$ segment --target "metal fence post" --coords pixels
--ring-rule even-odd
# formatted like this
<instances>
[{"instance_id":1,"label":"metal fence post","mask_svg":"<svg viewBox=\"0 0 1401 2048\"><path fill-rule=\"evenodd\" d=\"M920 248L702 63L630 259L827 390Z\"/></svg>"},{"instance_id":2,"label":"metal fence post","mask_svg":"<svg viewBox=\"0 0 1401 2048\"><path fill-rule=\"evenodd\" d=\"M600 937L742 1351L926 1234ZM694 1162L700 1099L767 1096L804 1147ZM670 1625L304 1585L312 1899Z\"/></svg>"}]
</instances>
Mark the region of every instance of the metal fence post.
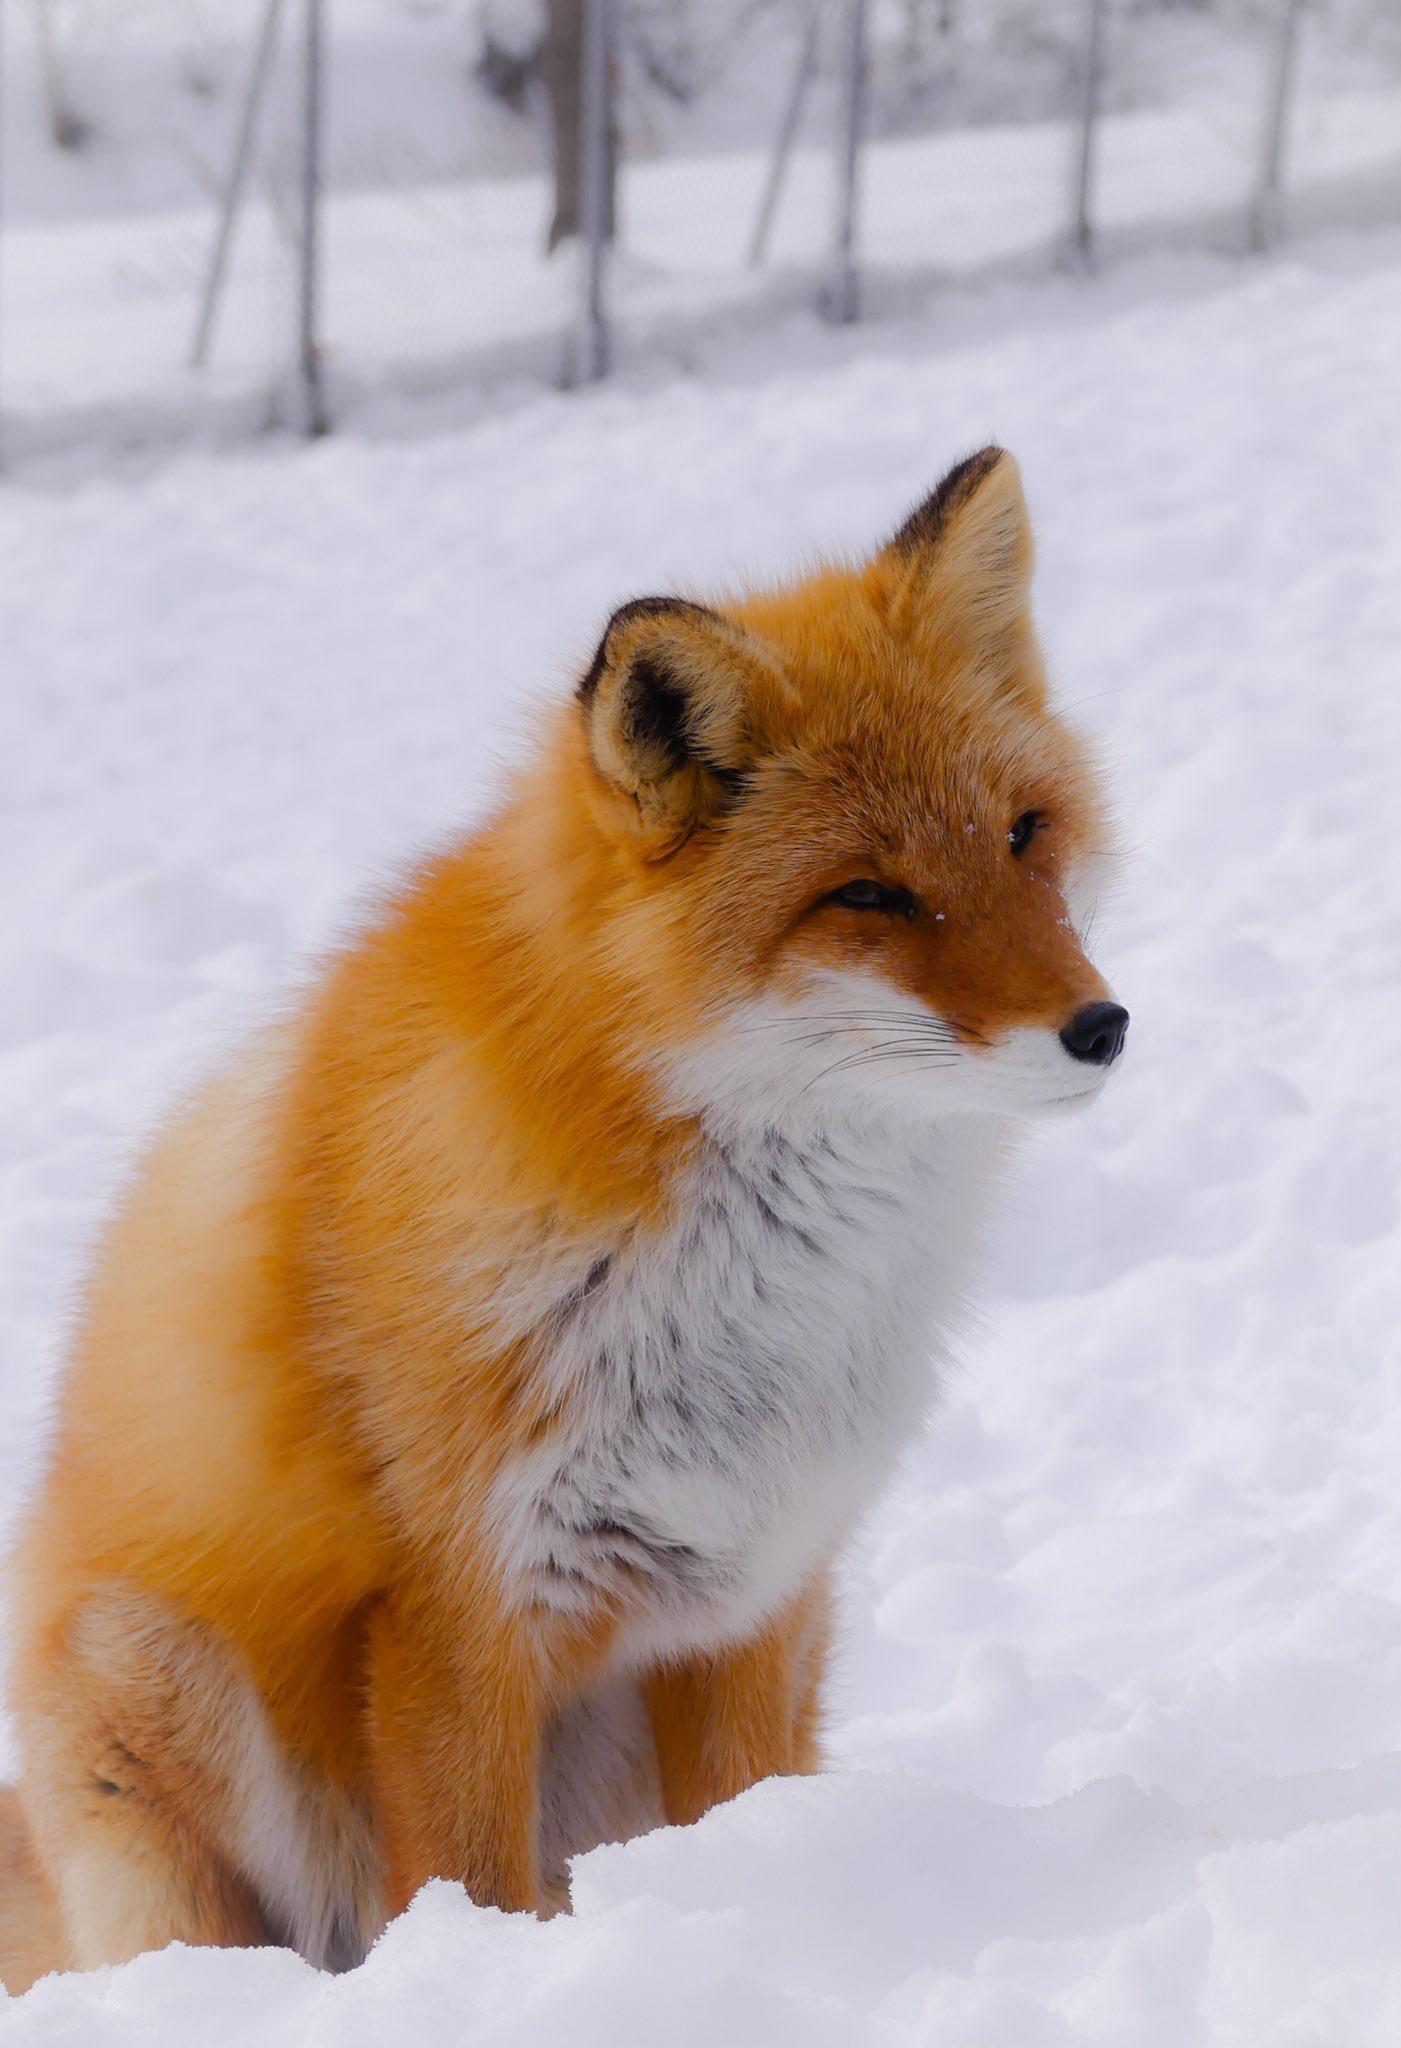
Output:
<instances>
[{"instance_id":1,"label":"metal fence post","mask_svg":"<svg viewBox=\"0 0 1401 2048\"><path fill-rule=\"evenodd\" d=\"M751 267L759 267L763 261L797 132L816 68L820 23L820 7L814 2L809 8L796 68L783 114L750 245L749 262Z\"/></svg>"},{"instance_id":2,"label":"metal fence post","mask_svg":"<svg viewBox=\"0 0 1401 2048\"><path fill-rule=\"evenodd\" d=\"M191 365L197 369L206 363L223 288L228 259L250 169L259 116L265 98L284 0L268 0L243 102L233 158L191 348Z\"/></svg>"},{"instance_id":3,"label":"metal fence post","mask_svg":"<svg viewBox=\"0 0 1401 2048\"><path fill-rule=\"evenodd\" d=\"M305 31L303 95L300 264L298 307L298 356L303 405L303 430L310 438L326 433L329 424L325 409L320 351L318 342L323 66L323 0L305 0Z\"/></svg>"},{"instance_id":4,"label":"metal fence post","mask_svg":"<svg viewBox=\"0 0 1401 2048\"><path fill-rule=\"evenodd\" d=\"M1086 39L1079 147L1077 155L1073 201L1074 213L1071 244L1073 257L1087 267L1094 256L1093 188L1104 55L1104 33L1108 0L1089 0L1089 13Z\"/></svg>"},{"instance_id":5,"label":"metal fence post","mask_svg":"<svg viewBox=\"0 0 1401 2048\"><path fill-rule=\"evenodd\" d=\"M597 381L607 374L610 356L607 292L609 133L611 115L610 68L612 55L611 0L584 0L580 90L580 218L581 284L577 323L566 367L566 383L577 384Z\"/></svg>"},{"instance_id":6,"label":"metal fence post","mask_svg":"<svg viewBox=\"0 0 1401 2048\"><path fill-rule=\"evenodd\" d=\"M1249 239L1255 251L1264 251L1279 237L1283 218L1283 177L1289 110L1294 87L1304 0L1284 0L1275 54L1270 99L1267 109L1259 178L1250 216Z\"/></svg>"},{"instance_id":7,"label":"metal fence post","mask_svg":"<svg viewBox=\"0 0 1401 2048\"><path fill-rule=\"evenodd\" d=\"M863 127L866 73L865 0L847 0L843 56L842 118L839 141L837 223L832 274L820 305L825 318L838 325L853 322L859 313L860 285L856 254L859 174Z\"/></svg>"}]
</instances>

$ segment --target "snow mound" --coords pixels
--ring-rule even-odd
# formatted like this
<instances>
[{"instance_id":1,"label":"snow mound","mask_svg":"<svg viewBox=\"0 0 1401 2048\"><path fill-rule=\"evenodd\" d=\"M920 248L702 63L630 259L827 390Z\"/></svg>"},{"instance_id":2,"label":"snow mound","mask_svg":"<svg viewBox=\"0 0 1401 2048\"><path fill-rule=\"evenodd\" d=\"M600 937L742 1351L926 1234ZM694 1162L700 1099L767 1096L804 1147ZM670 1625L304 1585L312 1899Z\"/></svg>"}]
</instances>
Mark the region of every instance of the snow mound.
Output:
<instances>
[{"instance_id":1,"label":"snow mound","mask_svg":"<svg viewBox=\"0 0 1401 2048\"><path fill-rule=\"evenodd\" d=\"M179 1948L80 1978L46 1979L2 2020L6 2044L82 2043L84 2048L341 2048L393 2039L528 2048L563 2035L580 2048L663 2041L685 2048L737 2042L904 2048L1182 2048L1183 2042L1337 2044L1396 2038L1401 1991L1386 1959L1401 1868L1401 1767L1388 1768L1209 1808L1192 1809L1118 1779L1101 1781L1048 1806L1013 1808L957 1794L908 1773L764 1784L692 1831L664 1830L642 1842L596 1851L577 1864L575 1916L546 1925L472 1906L458 1885L428 1885L353 1976L332 1980L281 1950L241 1954ZM1319 1806L1387 1807L1300 1827L1299 1812Z\"/></svg>"}]
</instances>

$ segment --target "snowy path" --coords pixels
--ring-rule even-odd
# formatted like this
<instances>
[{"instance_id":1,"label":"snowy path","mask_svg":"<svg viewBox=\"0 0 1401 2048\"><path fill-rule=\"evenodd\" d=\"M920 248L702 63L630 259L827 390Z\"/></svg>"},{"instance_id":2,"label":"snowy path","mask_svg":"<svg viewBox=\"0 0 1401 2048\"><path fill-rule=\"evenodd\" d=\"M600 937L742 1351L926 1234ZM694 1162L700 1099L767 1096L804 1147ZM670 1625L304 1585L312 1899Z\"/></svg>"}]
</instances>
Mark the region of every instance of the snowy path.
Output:
<instances>
[{"instance_id":1,"label":"snowy path","mask_svg":"<svg viewBox=\"0 0 1401 2048\"><path fill-rule=\"evenodd\" d=\"M853 1571L831 1778L765 1787L696 1829L597 1854L581 1867L573 1922L502 1921L443 1886L424 1896L355 1977L323 1981L287 1955L171 1954L0 2005L0 2042L20 2044L480 2044L588 2048L1380 2048L1401 2038L1401 840L1396 811L1401 752L1401 261L1384 242L1201 279L1189 298L1020 294L996 342L919 359L874 353L874 332L807 371L532 401L501 420L431 440L183 457L150 475L0 492L0 963L0 1498L6 1517L36 1452L44 1394L87 1235L155 1108L252 1018L394 859L473 811L535 691L558 686L617 599L678 581L700 587L872 540L960 451L995 433L1020 453L1042 532L1041 609L1062 689L1114 757L1129 864L1099 950L1135 1016L1127 1067L1093 1115L1039 1136L998 1239L987 1335Z\"/></svg>"}]
</instances>

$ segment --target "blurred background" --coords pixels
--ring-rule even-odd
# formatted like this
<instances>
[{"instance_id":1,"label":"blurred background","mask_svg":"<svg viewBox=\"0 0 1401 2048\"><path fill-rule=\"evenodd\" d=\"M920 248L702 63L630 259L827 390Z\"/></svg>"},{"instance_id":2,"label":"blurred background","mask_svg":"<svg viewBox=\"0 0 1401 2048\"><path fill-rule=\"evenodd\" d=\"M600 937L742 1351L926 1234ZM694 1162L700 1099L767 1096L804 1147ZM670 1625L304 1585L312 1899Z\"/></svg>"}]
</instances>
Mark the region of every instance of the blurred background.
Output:
<instances>
[{"instance_id":1,"label":"blurred background","mask_svg":"<svg viewBox=\"0 0 1401 2048\"><path fill-rule=\"evenodd\" d=\"M926 300L931 286L1162 247L1260 248L1293 231L1401 214L1401 10L1374 0L0 0L4 82L0 140L0 420L9 452L272 418L316 427L384 393L420 393L510 376L584 380L650 350L702 352L716 331L760 332L779 309L813 306L835 320Z\"/></svg>"}]
</instances>

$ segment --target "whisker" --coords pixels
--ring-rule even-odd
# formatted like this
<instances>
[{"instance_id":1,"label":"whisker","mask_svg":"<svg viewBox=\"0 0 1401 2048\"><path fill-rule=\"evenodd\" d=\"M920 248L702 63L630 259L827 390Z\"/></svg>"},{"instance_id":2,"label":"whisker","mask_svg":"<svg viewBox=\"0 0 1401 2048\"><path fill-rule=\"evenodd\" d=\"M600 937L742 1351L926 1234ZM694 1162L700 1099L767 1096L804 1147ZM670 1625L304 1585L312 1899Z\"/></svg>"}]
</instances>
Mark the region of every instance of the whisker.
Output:
<instances>
[{"instance_id":1,"label":"whisker","mask_svg":"<svg viewBox=\"0 0 1401 2048\"><path fill-rule=\"evenodd\" d=\"M928 1052L928 1047L925 1041L919 1038L908 1038L901 1040L891 1040L876 1046L860 1049L861 1053L874 1056L882 1053L901 1054L923 1054ZM939 1056L943 1058L950 1057L946 1052L941 1052Z\"/></svg>"},{"instance_id":2,"label":"whisker","mask_svg":"<svg viewBox=\"0 0 1401 2048\"><path fill-rule=\"evenodd\" d=\"M831 1074L861 1066L905 1060L912 1060L922 1067L947 1067L959 1064L957 1056L928 1054L919 1048L913 1051L897 1046L885 1048L870 1049L851 1054L825 1068L798 1091L800 1096Z\"/></svg>"},{"instance_id":3,"label":"whisker","mask_svg":"<svg viewBox=\"0 0 1401 2048\"><path fill-rule=\"evenodd\" d=\"M865 1013L821 1013L792 1018L765 1018L737 1027L738 1035L750 1035L765 1031L793 1032L795 1026L823 1031L861 1029L895 1029L909 1033L917 1033L927 1039L951 1043L956 1041L957 1033L940 1019L931 1017L927 1022L919 1018L892 1012Z\"/></svg>"},{"instance_id":4,"label":"whisker","mask_svg":"<svg viewBox=\"0 0 1401 2048\"><path fill-rule=\"evenodd\" d=\"M876 1019L898 1024L911 1023L923 1025L927 1019L924 1015L903 1010L881 1009L871 1008L810 1012L816 1018L865 1021ZM939 1028L946 1028L943 1020L929 1012L927 1022Z\"/></svg>"},{"instance_id":5,"label":"whisker","mask_svg":"<svg viewBox=\"0 0 1401 2048\"><path fill-rule=\"evenodd\" d=\"M871 1050L849 1056L851 1065L871 1063L887 1060L913 1060L922 1065L951 1066L959 1063L956 1055L948 1053L931 1053L917 1045L896 1045Z\"/></svg>"}]
</instances>

